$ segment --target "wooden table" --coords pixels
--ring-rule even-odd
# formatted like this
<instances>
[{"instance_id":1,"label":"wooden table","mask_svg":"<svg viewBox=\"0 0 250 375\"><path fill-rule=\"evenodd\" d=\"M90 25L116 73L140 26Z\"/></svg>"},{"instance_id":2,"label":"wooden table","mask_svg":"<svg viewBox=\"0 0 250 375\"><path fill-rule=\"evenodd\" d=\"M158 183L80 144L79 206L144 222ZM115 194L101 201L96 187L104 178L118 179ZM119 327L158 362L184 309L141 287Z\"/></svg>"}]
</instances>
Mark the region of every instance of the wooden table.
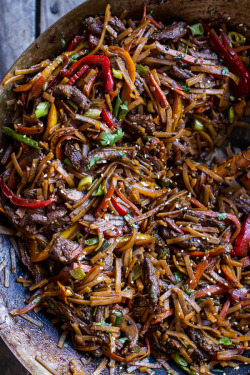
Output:
<instances>
[{"instance_id":1,"label":"wooden table","mask_svg":"<svg viewBox=\"0 0 250 375\"><path fill-rule=\"evenodd\" d=\"M58 19L82 2L81 0L0 0L0 81L4 76L10 67L24 50L45 30ZM28 375L28 373L0 339L0 375Z\"/></svg>"}]
</instances>

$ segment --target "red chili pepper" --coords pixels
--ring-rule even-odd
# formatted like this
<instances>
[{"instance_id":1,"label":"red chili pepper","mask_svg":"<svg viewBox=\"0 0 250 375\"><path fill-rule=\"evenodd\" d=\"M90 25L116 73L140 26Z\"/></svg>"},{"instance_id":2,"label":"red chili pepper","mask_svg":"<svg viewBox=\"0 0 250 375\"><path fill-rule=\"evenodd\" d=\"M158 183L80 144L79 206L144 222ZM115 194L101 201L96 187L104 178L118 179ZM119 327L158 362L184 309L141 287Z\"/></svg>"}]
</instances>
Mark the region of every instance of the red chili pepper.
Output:
<instances>
[{"instance_id":1,"label":"red chili pepper","mask_svg":"<svg viewBox=\"0 0 250 375\"><path fill-rule=\"evenodd\" d=\"M80 43L82 41L86 38L83 36L76 35L72 40L69 45L67 51L68 52L69 52L76 48Z\"/></svg>"},{"instance_id":2,"label":"red chili pepper","mask_svg":"<svg viewBox=\"0 0 250 375\"><path fill-rule=\"evenodd\" d=\"M116 201L114 198L111 198L111 202L116 211L120 214L119 215L123 216L127 215L128 211L126 210L124 206L117 202Z\"/></svg>"},{"instance_id":3,"label":"red chili pepper","mask_svg":"<svg viewBox=\"0 0 250 375\"><path fill-rule=\"evenodd\" d=\"M169 104L167 100L165 95L158 84L157 83L154 77L150 71L148 74L148 80L151 86L153 86L155 90L154 93L156 97L162 108L166 108Z\"/></svg>"},{"instance_id":4,"label":"red chili pepper","mask_svg":"<svg viewBox=\"0 0 250 375\"><path fill-rule=\"evenodd\" d=\"M247 290L244 288L240 288L242 289L235 289L231 292L229 294L230 296L234 301L238 303L246 299L247 297Z\"/></svg>"},{"instance_id":5,"label":"red chili pepper","mask_svg":"<svg viewBox=\"0 0 250 375\"><path fill-rule=\"evenodd\" d=\"M68 77L69 76L78 70L81 66L85 64L90 65L101 65L102 69L102 78L104 82L105 86L105 91L108 92L112 91L114 87L114 81L110 67L110 63L108 57L101 55L95 55L91 56L85 56L72 65L72 67L64 73L63 77Z\"/></svg>"},{"instance_id":6,"label":"red chili pepper","mask_svg":"<svg viewBox=\"0 0 250 375\"><path fill-rule=\"evenodd\" d=\"M89 34L88 37L88 41L89 47L91 51L94 50L97 45L98 45L100 38L92 34Z\"/></svg>"},{"instance_id":7,"label":"red chili pepper","mask_svg":"<svg viewBox=\"0 0 250 375\"><path fill-rule=\"evenodd\" d=\"M89 67L88 65L84 65L80 70L71 77L67 83L68 85L72 85L86 72Z\"/></svg>"},{"instance_id":8,"label":"red chili pepper","mask_svg":"<svg viewBox=\"0 0 250 375\"><path fill-rule=\"evenodd\" d=\"M219 39L207 26L207 25L202 22L202 24L205 30L209 35L208 39L211 45L215 51L222 59L224 64L235 74L240 77L240 81L239 85L233 85L233 92L235 96L246 96L250 90L250 76L244 65L237 54L230 45L227 37L222 30L221 35L223 44Z\"/></svg>"},{"instance_id":9,"label":"red chili pepper","mask_svg":"<svg viewBox=\"0 0 250 375\"><path fill-rule=\"evenodd\" d=\"M53 202L55 198L54 196L47 200L46 200L26 199L18 197L11 191L2 178L0 178L0 187L2 191L2 192L6 197L10 199L10 200L13 204L18 206L31 208L34 209L41 208L47 206L52 202Z\"/></svg>"},{"instance_id":10,"label":"red chili pepper","mask_svg":"<svg viewBox=\"0 0 250 375\"><path fill-rule=\"evenodd\" d=\"M119 121L114 117L112 113L105 108L105 106L103 106L101 114L104 121L110 128L115 127L113 128L117 128L117 124Z\"/></svg>"},{"instance_id":11,"label":"red chili pepper","mask_svg":"<svg viewBox=\"0 0 250 375\"><path fill-rule=\"evenodd\" d=\"M250 213L242 226L240 233L235 242L234 248L232 252L232 254L236 256L243 257L247 256L249 250L250 238Z\"/></svg>"},{"instance_id":12,"label":"red chili pepper","mask_svg":"<svg viewBox=\"0 0 250 375\"><path fill-rule=\"evenodd\" d=\"M42 76L41 76L34 82L30 91L28 95L28 102L32 99L34 98L38 98L42 92L44 84L45 84L46 80L46 78Z\"/></svg>"}]
</instances>

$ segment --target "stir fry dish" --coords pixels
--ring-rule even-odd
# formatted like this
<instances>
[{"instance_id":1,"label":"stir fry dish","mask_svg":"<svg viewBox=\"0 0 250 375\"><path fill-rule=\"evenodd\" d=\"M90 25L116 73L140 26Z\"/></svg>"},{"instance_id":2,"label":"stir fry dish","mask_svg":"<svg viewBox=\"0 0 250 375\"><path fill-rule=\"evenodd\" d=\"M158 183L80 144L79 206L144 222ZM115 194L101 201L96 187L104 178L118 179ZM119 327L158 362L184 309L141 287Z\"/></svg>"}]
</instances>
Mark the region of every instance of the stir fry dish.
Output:
<instances>
[{"instance_id":1,"label":"stir fry dish","mask_svg":"<svg viewBox=\"0 0 250 375\"><path fill-rule=\"evenodd\" d=\"M48 311L54 323L62 328L61 347L67 336L77 350L102 359L98 374L108 363L110 374L115 374L123 364L130 374L137 369L151 373L153 369L164 367L168 373L175 374L171 366L174 360L187 374L208 374L215 365L238 367L240 363L250 364L250 359L242 353L250 349L250 253L250 149L236 150L230 147L229 136L235 127L249 127L243 117L250 114L250 103L246 98L250 88L250 77L246 67L249 61L245 35L228 30L223 23L217 30L202 22L189 25L182 21L166 25L155 20L145 7L140 20L129 19L125 10L120 17L111 16L109 4L104 16L86 18L83 22L81 35L75 35L69 45L62 37L62 46L57 57L26 68L19 69L5 77L2 85L12 84L15 97L6 102L12 108L13 118L2 129L4 144L1 155L1 210L15 229L20 258L29 275L26 283L32 292L31 298L10 313L13 317L33 311ZM151 353L156 360L152 363L148 360Z\"/></svg>"}]
</instances>

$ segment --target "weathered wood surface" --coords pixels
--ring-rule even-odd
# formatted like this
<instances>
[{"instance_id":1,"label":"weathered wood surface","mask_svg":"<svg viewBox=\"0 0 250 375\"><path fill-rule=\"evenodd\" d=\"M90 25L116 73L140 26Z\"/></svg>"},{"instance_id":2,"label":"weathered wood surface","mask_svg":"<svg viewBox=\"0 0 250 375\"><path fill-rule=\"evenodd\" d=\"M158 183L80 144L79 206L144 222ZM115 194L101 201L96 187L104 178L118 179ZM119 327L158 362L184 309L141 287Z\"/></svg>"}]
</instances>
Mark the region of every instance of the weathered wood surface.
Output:
<instances>
[{"instance_id":1,"label":"weathered wood surface","mask_svg":"<svg viewBox=\"0 0 250 375\"><path fill-rule=\"evenodd\" d=\"M4 76L8 70L19 56L34 40L42 32L61 17L75 7L81 4L82 0L0 0L0 81ZM13 355L0 338L0 375L28 375L28 373Z\"/></svg>"}]
</instances>

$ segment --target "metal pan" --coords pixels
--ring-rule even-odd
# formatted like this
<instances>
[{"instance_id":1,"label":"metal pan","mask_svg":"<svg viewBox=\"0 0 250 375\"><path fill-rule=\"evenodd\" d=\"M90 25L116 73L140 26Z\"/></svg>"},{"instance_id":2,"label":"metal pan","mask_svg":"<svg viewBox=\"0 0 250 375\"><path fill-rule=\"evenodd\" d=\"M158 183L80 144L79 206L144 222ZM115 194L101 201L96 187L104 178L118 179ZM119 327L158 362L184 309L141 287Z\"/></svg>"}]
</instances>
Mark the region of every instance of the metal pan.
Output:
<instances>
[{"instance_id":1,"label":"metal pan","mask_svg":"<svg viewBox=\"0 0 250 375\"><path fill-rule=\"evenodd\" d=\"M60 374L69 374L69 361L73 359L78 360L84 356L71 347L70 343L61 349L57 348L57 344L60 333L44 314L39 314L39 318L34 314L34 318L40 322L41 328L19 317L13 318L9 316L9 311L23 304L23 300L28 294L20 284L15 282L16 277L22 275L26 271L18 264L16 275L11 274L9 288L5 288L3 284L3 272L1 272L0 295L0 334L2 338L14 354L32 375L46 375L51 374L36 361L36 356L40 357ZM219 25L223 22L229 24L237 30L245 33L250 40L250 31L248 27L250 23L250 0L244 0L201 0L169 0L160 5L157 0L153 1L147 0L148 9L154 9L154 17L165 22L172 20L184 19L191 22L200 18L209 19L213 13L212 20ZM48 29L22 54L9 71L10 74L16 69L38 63L41 60L55 55L60 46L61 32L63 32L66 43L81 30L81 21L87 16L99 14L103 14L108 1L104 0L86 0L79 6L63 17ZM129 9L132 17L138 17L142 10L144 0L110 0L112 14L118 15L125 9ZM12 95L11 88L0 85L0 125L8 123L12 117L5 103ZM5 257L10 264L9 251L11 245L7 237L0 236L0 259ZM242 366L236 373L232 368L224 370L228 375L247 374L248 370L246 366ZM85 373L92 374L99 360L93 360ZM157 370L157 375L166 374L166 370ZM3 216L0 220L3 224L6 220ZM104 372L108 374L108 369Z\"/></svg>"}]
</instances>

